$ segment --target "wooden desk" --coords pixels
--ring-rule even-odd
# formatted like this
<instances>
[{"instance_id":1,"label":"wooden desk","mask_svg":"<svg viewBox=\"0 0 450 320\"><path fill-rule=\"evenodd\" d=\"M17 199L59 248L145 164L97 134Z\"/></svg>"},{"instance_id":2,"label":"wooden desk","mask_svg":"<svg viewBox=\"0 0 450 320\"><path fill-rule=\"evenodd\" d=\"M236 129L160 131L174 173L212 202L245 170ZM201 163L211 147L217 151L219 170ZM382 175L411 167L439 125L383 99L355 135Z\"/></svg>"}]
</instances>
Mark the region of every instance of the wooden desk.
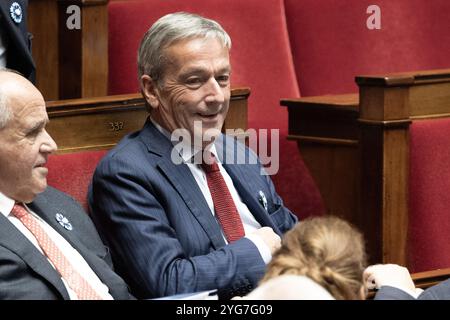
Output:
<instances>
[{"instance_id":1,"label":"wooden desk","mask_svg":"<svg viewBox=\"0 0 450 320\"><path fill-rule=\"evenodd\" d=\"M115 145L124 135L141 129L148 115L141 93L132 94L54 101L47 101L47 110L50 120L47 129L58 145L58 153L64 153L87 150L109 149ZM231 90L231 99L229 111L224 125L223 130L241 128L245 131L247 127L247 100L251 90L247 88L236 88Z\"/></svg>"},{"instance_id":2,"label":"wooden desk","mask_svg":"<svg viewBox=\"0 0 450 320\"><path fill-rule=\"evenodd\" d=\"M409 126L412 120L450 117L450 69L395 74L355 77L360 89L359 95L349 95L314 97L298 99L283 99L280 104L288 107L289 117L289 137L297 141L299 148L306 163L318 185L324 199L328 212L350 220L362 230L366 238L370 261L374 263L387 262L407 265L406 251L408 223L409 147Z\"/></svg>"}]
</instances>

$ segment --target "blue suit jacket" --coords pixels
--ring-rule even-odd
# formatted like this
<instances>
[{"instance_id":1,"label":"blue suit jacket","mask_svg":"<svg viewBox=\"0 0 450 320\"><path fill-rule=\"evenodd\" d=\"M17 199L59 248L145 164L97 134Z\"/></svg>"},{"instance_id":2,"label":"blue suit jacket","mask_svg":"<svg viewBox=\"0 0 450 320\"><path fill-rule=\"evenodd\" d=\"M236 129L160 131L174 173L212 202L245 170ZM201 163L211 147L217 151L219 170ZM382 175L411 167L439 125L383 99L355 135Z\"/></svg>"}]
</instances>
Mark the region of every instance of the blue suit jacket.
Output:
<instances>
[{"instance_id":1,"label":"blue suit jacket","mask_svg":"<svg viewBox=\"0 0 450 320\"><path fill-rule=\"evenodd\" d=\"M183 164L176 165L171 161L172 143L147 120L143 129L124 138L97 166L89 192L89 202L93 219L101 235L111 248L113 260L118 271L129 285L133 294L140 298L148 298L213 289L219 289L219 296L223 298L245 294L255 286L265 271L265 265L256 247L250 240L243 238L228 245L224 242L220 228L187 165ZM223 164L243 201L261 225L271 227L280 235L292 227L298 220L282 203L269 177L260 174L261 166L257 164ZM256 162L257 158L250 150L230 137L221 136L216 144L219 155L224 151L228 158L236 150L244 153ZM261 190L267 198L267 210L261 205L258 197Z\"/></svg>"}]
</instances>

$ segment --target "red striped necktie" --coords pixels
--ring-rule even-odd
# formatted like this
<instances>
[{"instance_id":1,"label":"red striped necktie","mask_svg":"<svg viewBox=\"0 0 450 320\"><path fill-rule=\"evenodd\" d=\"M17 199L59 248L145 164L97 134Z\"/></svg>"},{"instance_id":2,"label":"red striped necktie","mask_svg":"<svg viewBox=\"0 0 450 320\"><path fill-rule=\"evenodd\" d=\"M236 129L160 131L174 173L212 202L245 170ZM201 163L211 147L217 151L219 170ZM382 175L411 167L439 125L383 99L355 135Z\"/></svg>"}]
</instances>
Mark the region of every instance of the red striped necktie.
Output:
<instances>
[{"instance_id":1,"label":"red striped necktie","mask_svg":"<svg viewBox=\"0 0 450 320\"><path fill-rule=\"evenodd\" d=\"M76 294L79 300L103 300L95 291L89 283L77 272L73 266L39 223L23 206L22 204L16 203L12 209L11 213L20 220L23 224L35 237L39 245L45 254L68 285Z\"/></svg>"},{"instance_id":2,"label":"red striped necktie","mask_svg":"<svg viewBox=\"0 0 450 320\"><path fill-rule=\"evenodd\" d=\"M245 235L244 228L240 216L224 179L220 171L220 169L213 154L209 152L204 155L209 157L208 164L203 161L201 166L206 175L208 185L213 201L216 216L222 228L226 238L229 243L237 240L241 238Z\"/></svg>"}]
</instances>

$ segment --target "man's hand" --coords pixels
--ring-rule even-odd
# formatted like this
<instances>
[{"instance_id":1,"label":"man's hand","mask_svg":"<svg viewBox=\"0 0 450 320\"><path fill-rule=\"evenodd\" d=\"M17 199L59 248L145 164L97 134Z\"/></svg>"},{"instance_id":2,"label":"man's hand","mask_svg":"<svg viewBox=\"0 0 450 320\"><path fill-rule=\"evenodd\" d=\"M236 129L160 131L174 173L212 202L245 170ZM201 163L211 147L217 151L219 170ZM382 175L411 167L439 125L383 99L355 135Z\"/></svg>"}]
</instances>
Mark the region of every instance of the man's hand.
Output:
<instances>
[{"instance_id":1,"label":"man's hand","mask_svg":"<svg viewBox=\"0 0 450 320\"><path fill-rule=\"evenodd\" d=\"M373 265L366 268L363 274L363 278L367 288L370 289L378 289L383 286L391 286L405 291L413 293L416 289L413 281L407 268L394 264L376 264L378 265Z\"/></svg>"},{"instance_id":2,"label":"man's hand","mask_svg":"<svg viewBox=\"0 0 450 320\"><path fill-rule=\"evenodd\" d=\"M263 227L253 232L254 235L256 235L261 238L264 242L269 248L272 255L281 245L281 238L274 232L272 228L268 227Z\"/></svg>"}]
</instances>

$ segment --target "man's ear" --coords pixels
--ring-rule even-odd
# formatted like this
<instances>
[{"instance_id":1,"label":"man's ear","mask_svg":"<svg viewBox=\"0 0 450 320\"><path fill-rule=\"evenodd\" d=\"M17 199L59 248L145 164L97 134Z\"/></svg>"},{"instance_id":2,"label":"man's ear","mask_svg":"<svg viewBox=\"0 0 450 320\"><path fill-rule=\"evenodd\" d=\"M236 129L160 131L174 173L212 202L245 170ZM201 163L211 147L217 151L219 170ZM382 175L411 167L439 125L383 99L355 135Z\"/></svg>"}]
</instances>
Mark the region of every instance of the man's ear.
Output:
<instances>
[{"instance_id":1,"label":"man's ear","mask_svg":"<svg viewBox=\"0 0 450 320\"><path fill-rule=\"evenodd\" d=\"M158 88L156 83L152 79L149 75L142 75L141 80L141 87L142 93L145 99L151 107L152 109L156 109L158 108L160 104L158 96Z\"/></svg>"}]
</instances>

